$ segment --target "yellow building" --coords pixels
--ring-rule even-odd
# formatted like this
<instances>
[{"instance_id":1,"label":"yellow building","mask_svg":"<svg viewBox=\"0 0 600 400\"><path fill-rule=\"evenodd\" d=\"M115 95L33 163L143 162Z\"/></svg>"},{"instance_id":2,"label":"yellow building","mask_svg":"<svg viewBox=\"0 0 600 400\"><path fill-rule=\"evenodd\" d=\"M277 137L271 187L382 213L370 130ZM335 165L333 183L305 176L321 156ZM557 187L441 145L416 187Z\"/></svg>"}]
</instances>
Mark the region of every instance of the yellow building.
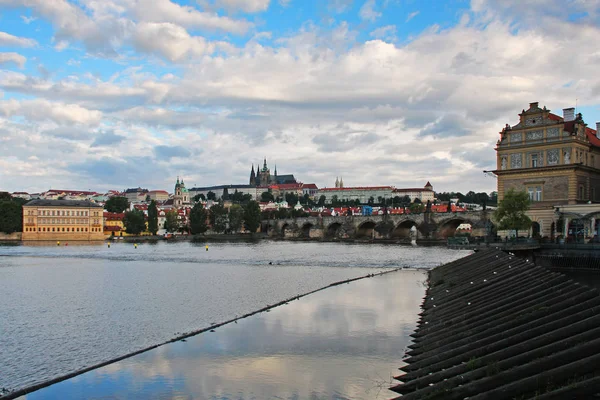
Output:
<instances>
[{"instance_id":1,"label":"yellow building","mask_svg":"<svg viewBox=\"0 0 600 400\"><path fill-rule=\"evenodd\" d=\"M31 200L23 206L23 232L22 241L35 240L63 241L86 240L104 240L103 225L103 209L100 205L87 201L59 200L40 200Z\"/></svg>"},{"instance_id":2,"label":"yellow building","mask_svg":"<svg viewBox=\"0 0 600 400\"><path fill-rule=\"evenodd\" d=\"M563 117L553 114L546 107L542 108L535 102L530 104L528 109L519 114L520 119L517 125L511 126L507 124L500 133L501 137L497 144L497 168L494 172L498 178L498 201L502 200L505 192L512 188L527 191L533 204L528 214L533 221L531 235L552 237L569 229L558 226L560 216L556 209L563 205L569 205L600 201L600 141L598 131L587 127L580 113L575 116L575 108L563 109Z\"/></svg>"}]
</instances>

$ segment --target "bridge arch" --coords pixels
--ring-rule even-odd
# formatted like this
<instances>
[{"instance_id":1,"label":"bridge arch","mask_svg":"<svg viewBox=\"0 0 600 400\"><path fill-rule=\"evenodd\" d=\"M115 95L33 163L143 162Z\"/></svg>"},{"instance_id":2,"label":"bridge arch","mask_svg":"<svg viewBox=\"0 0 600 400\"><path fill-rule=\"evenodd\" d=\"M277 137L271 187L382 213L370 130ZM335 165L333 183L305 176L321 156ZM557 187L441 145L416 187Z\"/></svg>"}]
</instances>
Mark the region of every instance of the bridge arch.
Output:
<instances>
[{"instance_id":1,"label":"bridge arch","mask_svg":"<svg viewBox=\"0 0 600 400\"><path fill-rule=\"evenodd\" d=\"M327 226L327 228L325 232L325 237L328 238L337 238L339 235L342 224L338 222L333 222Z\"/></svg>"},{"instance_id":2,"label":"bridge arch","mask_svg":"<svg viewBox=\"0 0 600 400\"><path fill-rule=\"evenodd\" d=\"M286 232L287 234L290 230L291 226L289 223L286 222L281 225L281 227L280 232L282 237L286 237Z\"/></svg>"},{"instance_id":3,"label":"bridge arch","mask_svg":"<svg viewBox=\"0 0 600 400\"><path fill-rule=\"evenodd\" d=\"M314 225L315 224L313 224L309 222L306 222L302 225L301 230L301 237L306 238L310 238L310 231Z\"/></svg>"},{"instance_id":4,"label":"bridge arch","mask_svg":"<svg viewBox=\"0 0 600 400\"><path fill-rule=\"evenodd\" d=\"M457 215L457 216L440 221L438 226L437 237L446 239L445 238L454 236L459 225L466 223L471 224L472 227L476 226L471 220L461 217Z\"/></svg>"},{"instance_id":5,"label":"bridge arch","mask_svg":"<svg viewBox=\"0 0 600 400\"><path fill-rule=\"evenodd\" d=\"M396 225L390 234L391 237L397 239L406 239L410 238L410 231L413 226L419 229L418 223L411 219L407 219L400 222Z\"/></svg>"},{"instance_id":6,"label":"bridge arch","mask_svg":"<svg viewBox=\"0 0 600 400\"><path fill-rule=\"evenodd\" d=\"M377 224L377 223L371 220L369 220L362 222L357 228L355 233L355 237L365 239L365 238L370 239L374 237L374 231Z\"/></svg>"}]
</instances>

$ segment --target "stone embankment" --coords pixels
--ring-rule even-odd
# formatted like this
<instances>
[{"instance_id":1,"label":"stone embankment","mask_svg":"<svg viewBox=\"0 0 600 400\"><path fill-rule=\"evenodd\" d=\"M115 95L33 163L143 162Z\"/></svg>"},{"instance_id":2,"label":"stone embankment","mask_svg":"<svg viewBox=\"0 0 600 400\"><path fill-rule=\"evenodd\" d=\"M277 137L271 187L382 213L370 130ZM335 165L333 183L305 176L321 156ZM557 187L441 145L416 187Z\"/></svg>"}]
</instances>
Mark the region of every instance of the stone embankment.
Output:
<instances>
[{"instance_id":1,"label":"stone embankment","mask_svg":"<svg viewBox=\"0 0 600 400\"><path fill-rule=\"evenodd\" d=\"M563 275L497 250L486 250L436 268L429 273L429 285L417 331L413 334L414 342L409 348L402 375L394 378L402 382L390 389L402 395L396 399L471 399L535 399L539 400L595 398L600 391L600 298L598 290L574 282Z\"/></svg>"}]
</instances>

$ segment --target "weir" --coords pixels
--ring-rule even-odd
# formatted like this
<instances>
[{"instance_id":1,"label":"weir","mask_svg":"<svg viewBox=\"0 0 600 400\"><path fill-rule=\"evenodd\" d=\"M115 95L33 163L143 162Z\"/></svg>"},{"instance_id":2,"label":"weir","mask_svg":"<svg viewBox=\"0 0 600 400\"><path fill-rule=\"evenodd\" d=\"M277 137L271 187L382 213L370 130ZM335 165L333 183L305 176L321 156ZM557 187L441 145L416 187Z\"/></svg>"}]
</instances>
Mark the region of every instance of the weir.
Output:
<instances>
[{"instance_id":1,"label":"weir","mask_svg":"<svg viewBox=\"0 0 600 400\"><path fill-rule=\"evenodd\" d=\"M436 268L429 272L428 286L417 331L411 335L414 339L401 370L403 374L394 378L402 383L394 386L390 389L402 395L395 399L524 399L555 399L588 398L600 393L600 296L596 289L574 282L565 276L498 250L485 250Z\"/></svg>"}]
</instances>

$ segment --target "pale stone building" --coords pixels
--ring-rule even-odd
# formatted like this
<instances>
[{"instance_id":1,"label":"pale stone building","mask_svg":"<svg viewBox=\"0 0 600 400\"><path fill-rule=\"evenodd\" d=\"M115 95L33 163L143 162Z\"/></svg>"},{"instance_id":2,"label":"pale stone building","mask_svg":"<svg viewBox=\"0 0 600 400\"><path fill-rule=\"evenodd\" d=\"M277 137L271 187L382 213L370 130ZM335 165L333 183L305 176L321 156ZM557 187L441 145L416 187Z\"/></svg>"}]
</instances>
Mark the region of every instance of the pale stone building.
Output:
<instances>
[{"instance_id":1,"label":"pale stone building","mask_svg":"<svg viewBox=\"0 0 600 400\"><path fill-rule=\"evenodd\" d=\"M40 200L31 200L23 206L23 228L22 241L32 240L39 241L44 240L53 241L104 240L103 225L103 210L101 205L88 201L58 200Z\"/></svg>"}]
</instances>

